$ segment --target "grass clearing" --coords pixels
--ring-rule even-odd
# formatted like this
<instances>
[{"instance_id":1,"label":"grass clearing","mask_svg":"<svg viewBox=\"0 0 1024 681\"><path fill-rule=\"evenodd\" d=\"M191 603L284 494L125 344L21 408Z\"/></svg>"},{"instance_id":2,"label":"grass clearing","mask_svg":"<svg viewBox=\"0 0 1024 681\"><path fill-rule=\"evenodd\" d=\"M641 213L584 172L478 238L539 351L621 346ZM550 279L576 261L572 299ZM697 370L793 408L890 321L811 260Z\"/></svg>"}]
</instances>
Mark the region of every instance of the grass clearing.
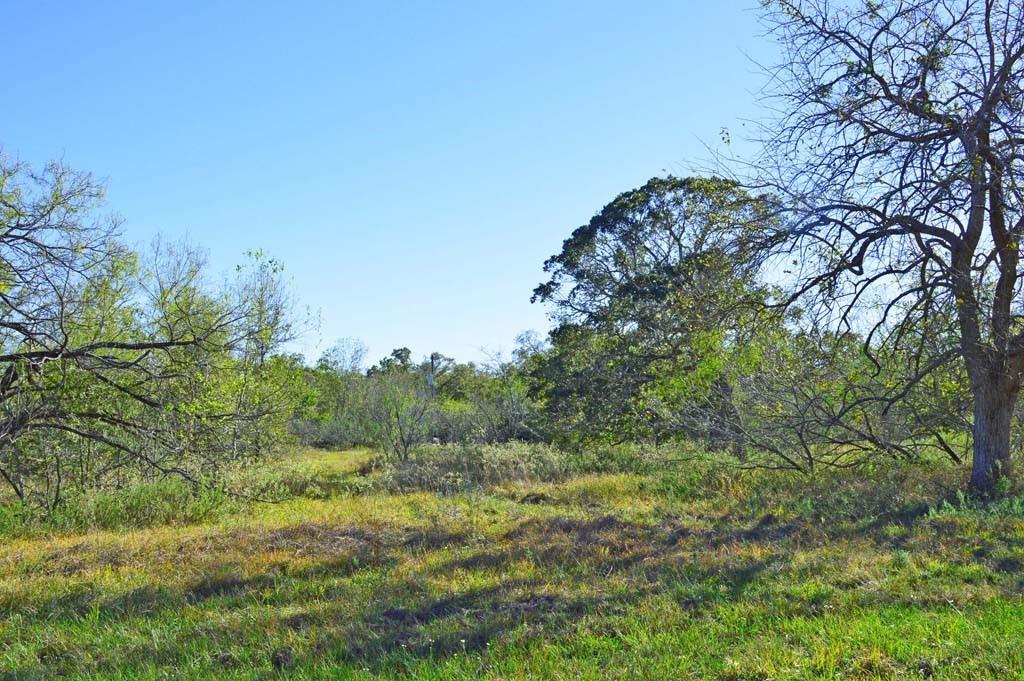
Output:
<instances>
[{"instance_id":1,"label":"grass clearing","mask_svg":"<svg viewBox=\"0 0 1024 681\"><path fill-rule=\"evenodd\" d=\"M806 480L771 471L737 473L712 463L633 473L580 474L559 482L514 481L458 493L404 492L352 487L371 454L306 451L281 467L286 477L304 469L348 481L319 496L232 508L204 522L137 529L63 531L5 539L0 554L0 668L7 679L320 678L692 678L745 679L1016 678L1024 672L1024 518L999 506L963 508L950 493L960 482L956 470L903 468Z\"/></svg>"}]
</instances>

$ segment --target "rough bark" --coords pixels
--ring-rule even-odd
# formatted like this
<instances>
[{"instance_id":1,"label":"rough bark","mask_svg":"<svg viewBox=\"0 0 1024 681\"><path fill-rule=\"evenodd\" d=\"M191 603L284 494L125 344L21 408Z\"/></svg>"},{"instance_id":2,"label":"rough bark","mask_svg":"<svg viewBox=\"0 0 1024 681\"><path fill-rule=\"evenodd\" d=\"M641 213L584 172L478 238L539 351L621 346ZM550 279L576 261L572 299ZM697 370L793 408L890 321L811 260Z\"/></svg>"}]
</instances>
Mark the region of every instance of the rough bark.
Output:
<instances>
[{"instance_id":1,"label":"rough bark","mask_svg":"<svg viewBox=\"0 0 1024 681\"><path fill-rule=\"evenodd\" d=\"M973 436L973 459L970 486L976 493L988 495L995 491L998 481L1011 473L1010 426L1018 392L1008 381L991 380L975 390Z\"/></svg>"}]
</instances>

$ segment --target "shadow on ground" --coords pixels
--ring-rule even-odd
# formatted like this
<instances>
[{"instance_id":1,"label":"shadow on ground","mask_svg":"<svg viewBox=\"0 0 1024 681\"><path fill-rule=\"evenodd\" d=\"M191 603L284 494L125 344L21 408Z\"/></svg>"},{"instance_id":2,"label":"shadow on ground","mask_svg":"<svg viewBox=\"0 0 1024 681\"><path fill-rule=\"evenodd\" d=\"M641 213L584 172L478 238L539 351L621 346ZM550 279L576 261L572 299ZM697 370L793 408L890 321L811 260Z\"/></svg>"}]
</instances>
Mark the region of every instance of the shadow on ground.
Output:
<instances>
[{"instance_id":1,"label":"shadow on ground","mask_svg":"<svg viewBox=\"0 0 1024 681\"><path fill-rule=\"evenodd\" d=\"M113 597L84 586L52 597L17 613L27 622L89 619L96 628L111 625L142 631L157 629L177 612L193 608L216 613L217 617L157 644L128 643L101 653L48 643L39 646L35 662L10 671L6 678L38 678L84 671L81 664L108 671L178 664L199 648L214 666L235 667L255 664L240 650L264 650L263 666L277 671L318 662L348 662L371 668L390 667L412 659L481 652L501 641L561 637L608 617L627 613L644 599L668 596L688 618L711 617L716 606L746 600L788 615L819 616L839 592L874 588L879 602L898 601L903 596L854 580L831 579L845 569L829 554L808 565L806 556L842 543L885 558L896 550L940 557L951 565L983 570L983 584L1004 594L1021 594L1024 541L1013 531L970 539L958 533L958 521L928 518L916 507L847 527L768 515L746 520L720 519L709 524L687 524L671 517L650 525L609 515L584 520L562 516L526 519L490 539L447 528L371 530L310 522L283 528L231 530L193 540L208 550L200 578L174 586L143 586ZM126 564L139 559L115 550L108 556L90 546L54 554L32 567L40 574L81 575L98 565ZM255 573L237 559L219 561L217 551L240 545L286 558ZM794 588L809 579L824 580L826 588L816 591ZM195 545L167 551L166 561L190 553ZM793 559L801 551L806 557L798 566Z\"/></svg>"}]
</instances>

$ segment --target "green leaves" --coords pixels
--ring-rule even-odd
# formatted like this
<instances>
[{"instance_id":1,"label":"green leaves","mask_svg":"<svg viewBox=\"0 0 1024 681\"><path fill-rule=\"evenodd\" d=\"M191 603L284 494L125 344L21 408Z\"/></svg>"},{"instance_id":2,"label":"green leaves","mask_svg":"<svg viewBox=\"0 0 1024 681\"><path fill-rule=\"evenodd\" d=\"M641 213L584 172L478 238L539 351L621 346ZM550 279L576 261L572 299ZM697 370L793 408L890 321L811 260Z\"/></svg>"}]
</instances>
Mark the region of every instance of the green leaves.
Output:
<instances>
[{"instance_id":1,"label":"green leaves","mask_svg":"<svg viewBox=\"0 0 1024 681\"><path fill-rule=\"evenodd\" d=\"M541 365L546 386L545 401L554 418L585 439L605 433L623 436L659 428L651 403L680 405L719 379L736 349L736 333L756 316L769 292L757 284L757 243L775 228L773 203L766 198L751 196L735 182L715 177L668 178L654 178L642 187L619 195L586 225L576 229L544 266L552 277L534 290L534 300L552 303L559 325L552 334L553 350Z\"/></svg>"}]
</instances>

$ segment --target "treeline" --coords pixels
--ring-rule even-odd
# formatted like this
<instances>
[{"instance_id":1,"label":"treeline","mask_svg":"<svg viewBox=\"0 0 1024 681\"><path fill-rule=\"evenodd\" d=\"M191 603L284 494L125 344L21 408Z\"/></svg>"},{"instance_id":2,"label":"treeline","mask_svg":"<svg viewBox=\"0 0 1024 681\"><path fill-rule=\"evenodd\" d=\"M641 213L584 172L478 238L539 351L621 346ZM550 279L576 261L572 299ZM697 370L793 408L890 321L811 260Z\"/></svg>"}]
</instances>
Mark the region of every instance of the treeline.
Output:
<instances>
[{"instance_id":1,"label":"treeline","mask_svg":"<svg viewBox=\"0 0 1024 681\"><path fill-rule=\"evenodd\" d=\"M734 181L711 177L660 177L618 196L570 236L545 265L549 277L534 290L534 301L550 304L555 325L546 338L524 333L510 356L465 364L439 353L417 359L404 347L369 365L365 347L352 338L338 343L312 364L282 351L299 326L280 264L260 253L251 253L232 279L213 286L195 249L157 243L145 254L130 251L117 238L117 224L97 213L100 189L89 177L56 165L37 176L21 165L7 164L4 185L8 282L0 293L5 308L2 403L5 421L0 472L14 496L29 505L54 509L67 494L109 490L172 475L199 485L217 486L224 471L295 443L324 448L371 447L393 462L409 462L429 444L457 445L460 459L474 456L466 447L527 440L578 452L622 444L664 446L700 443L706 451L730 454L738 466L785 467L809 473L822 466L856 466L883 457L927 461L939 455L961 464L971 458L971 387L964 366L948 360L956 343L951 320L934 315L929 325L916 326L895 348L853 331L836 333L834 319L791 303L780 285L767 282L765 262L780 222L778 201L769 194L754 194ZM933 357L943 358L945 370L920 374Z\"/></svg>"},{"instance_id":2,"label":"treeline","mask_svg":"<svg viewBox=\"0 0 1024 681\"><path fill-rule=\"evenodd\" d=\"M292 427L302 442L309 445L329 447L371 446L399 460L407 460L418 446L427 443L490 443L541 438L535 430L535 406L527 392L528 385L520 355L511 360L497 359L488 366L459 363L437 352L420 361L413 361L409 348L400 348L367 369L362 366L365 350L358 341L348 340L340 343L323 355L315 366L303 371L306 401L296 414Z\"/></svg>"},{"instance_id":3,"label":"treeline","mask_svg":"<svg viewBox=\"0 0 1024 681\"><path fill-rule=\"evenodd\" d=\"M782 50L766 94L772 114L754 127L759 156L718 162L718 177L658 178L614 198L549 258L533 300L551 307L554 327L545 341L523 340L512 357L483 366L460 364L438 353L421 360L402 348L368 368L352 343L329 352L313 366L281 352L297 328L278 264L256 253L233 280L211 287L200 258L188 248L159 246L141 255L120 243L116 222L98 215L99 187L90 177L54 164L39 174L6 159L0 166L0 473L12 495L27 503L53 508L66 490L116 487L128 479L175 474L197 484L215 484L223 467L273 450L292 438L322 446L370 445L397 461L410 460L424 444L540 440L576 451L598 443L703 442L708 450L728 452L739 466L774 466L811 472L823 466L855 466L887 458L970 462L970 488L987 495L1007 487L1021 439L1018 397L1024 376L1024 9L1020 1L877 3L774 0L762 3L764 22Z\"/></svg>"},{"instance_id":4,"label":"treeline","mask_svg":"<svg viewBox=\"0 0 1024 681\"><path fill-rule=\"evenodd\" d=\"M910 381L923 360L921 355L888 350L857 334L828 331L798 307L778 305L783 291L762 281L762 267L754 251L776 220L776 205L725 179L666 177L619 195L589 222L572 233L546 266L551 278L536 288L535 299L551 303L557 324L545 340L524 334L511 357L484 365L460 364L438 353L416 362L405 347L366 369L364 349L355 341L342 342L304 372L308 404L294 420L295 431L307 445L335 447L367 444L404 461L421 443L491 443L515 440L539 440L570 449L622 443L660 444L701 442L707 450L730 453L741 466L786 467L809 473L821 466L853 466L881 458L970 460L970 388L963 370L931 374L927 380ZM938 330L921 329L921 342L938 355L952 340Z\"/></svg>"}]
</instances>

